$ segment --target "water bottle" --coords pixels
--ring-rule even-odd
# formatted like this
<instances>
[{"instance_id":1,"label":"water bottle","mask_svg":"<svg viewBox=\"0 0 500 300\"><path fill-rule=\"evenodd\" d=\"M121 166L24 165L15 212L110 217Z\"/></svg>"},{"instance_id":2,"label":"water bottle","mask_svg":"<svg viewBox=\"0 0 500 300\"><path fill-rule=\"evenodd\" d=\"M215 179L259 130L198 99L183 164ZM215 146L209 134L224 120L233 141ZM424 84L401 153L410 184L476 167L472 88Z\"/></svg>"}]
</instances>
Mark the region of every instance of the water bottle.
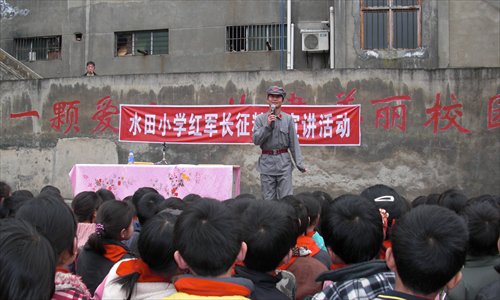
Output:
<instances>
[{"instance_id":1,"label":"water bottle","mask_svg":"<svg viewBox=\"0 0 500 300\"><path fill-rule=\"evenodd\" d=\"M130 150L128 156L128 164L134 164L134 154L133 150Z\"/></svg>"}]
</instances>

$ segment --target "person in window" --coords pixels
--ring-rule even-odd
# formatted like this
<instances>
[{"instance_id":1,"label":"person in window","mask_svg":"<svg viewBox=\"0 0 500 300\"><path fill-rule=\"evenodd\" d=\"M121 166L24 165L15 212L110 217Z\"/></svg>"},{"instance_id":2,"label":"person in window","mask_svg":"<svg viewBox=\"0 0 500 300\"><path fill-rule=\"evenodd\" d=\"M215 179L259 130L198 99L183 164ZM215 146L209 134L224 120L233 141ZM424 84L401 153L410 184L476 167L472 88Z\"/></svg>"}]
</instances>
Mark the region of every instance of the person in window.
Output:
<instances>
[{"instance_id":1,"label":"person in window","mask_svg":"<svg viewBox=\"0 0 500 300\"><path fill-rule=\"evenodd\" d=\"M86 73L85 73L81 76L89 76L89 77L93 76L97 76L98 75L94 72L95 68L95 63L92 61L88 61L86 65Z\"/></svg>"}]
</instances>

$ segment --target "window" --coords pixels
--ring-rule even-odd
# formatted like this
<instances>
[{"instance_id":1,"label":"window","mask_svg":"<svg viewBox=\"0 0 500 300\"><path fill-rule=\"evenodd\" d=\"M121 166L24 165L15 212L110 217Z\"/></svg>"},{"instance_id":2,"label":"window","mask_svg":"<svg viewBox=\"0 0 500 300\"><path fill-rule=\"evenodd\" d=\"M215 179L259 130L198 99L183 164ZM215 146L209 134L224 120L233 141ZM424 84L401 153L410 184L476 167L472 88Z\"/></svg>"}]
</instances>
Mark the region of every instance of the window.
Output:
<instances>
[{"instance_id":1,"label":"window","mask_svg":"<svg viewBox=\"0 0 500 300\"><path fill-rule=\"evenodd\" d=\"M361 0L361 48L366 49L415 49L421 47L421 12L422 0Z\"/></svg>"},{"instance_id":2,"label":"window","mask_svg":"<svg viewBox=\"0 0 500 300\"><path fill-rule=\"evenodd\" d=\"M258 25L236 26L230 26L226 27L226 51L230 52L241 51L265 51L286 49L286 24L283 25L279 24L271 24L269 25Z\"/></svg>"},{"instance_id":3,"label":"window","mask_svg":"<svg viewBox=\"0 0 500 300\"><path fill-rule=\"evenodd\" d=\"M119 32L115 33L116 49L116 56L143 55L151 55L168 54L168 30L155 30L153 31L145 31L123 32Z\"/></svg>"},{"instance_id":4,"label":"window","mask_svg":"<svg viewBox=\"0 0 500 300\"><path fill-rule=\"evenodd\" d=\"M48 60L61 59L61 36L51 36L49 37L42 37L20 38L14 40L15 54L16 59L23 61Z\"/></svg>"}]
</instances>

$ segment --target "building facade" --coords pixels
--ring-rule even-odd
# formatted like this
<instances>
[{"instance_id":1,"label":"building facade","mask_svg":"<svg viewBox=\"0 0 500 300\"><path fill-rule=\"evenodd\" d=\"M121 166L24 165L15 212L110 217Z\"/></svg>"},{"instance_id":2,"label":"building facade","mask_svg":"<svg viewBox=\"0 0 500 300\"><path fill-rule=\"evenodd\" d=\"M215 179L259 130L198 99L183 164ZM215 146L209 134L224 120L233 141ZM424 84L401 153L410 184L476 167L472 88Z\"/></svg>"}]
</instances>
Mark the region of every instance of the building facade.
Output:
<instances>
[{"instance_id":1,"label":"building facade","mask_svg":"<svg viewBox=\"0 0 500 300\"><path fill-rule=\"evenodd\" d=\"M482 67L500 67L500 3L495 0L243 0L160 1L156 0L67 0L55 1L33 0L1 0L2 12L0 31L0 47L44 78L81 76L85 69L85 61L95 61L98 75L148 74L208 72L302 70L377 68L402 69L426 69Z\"/></svg>"}]
</instances>

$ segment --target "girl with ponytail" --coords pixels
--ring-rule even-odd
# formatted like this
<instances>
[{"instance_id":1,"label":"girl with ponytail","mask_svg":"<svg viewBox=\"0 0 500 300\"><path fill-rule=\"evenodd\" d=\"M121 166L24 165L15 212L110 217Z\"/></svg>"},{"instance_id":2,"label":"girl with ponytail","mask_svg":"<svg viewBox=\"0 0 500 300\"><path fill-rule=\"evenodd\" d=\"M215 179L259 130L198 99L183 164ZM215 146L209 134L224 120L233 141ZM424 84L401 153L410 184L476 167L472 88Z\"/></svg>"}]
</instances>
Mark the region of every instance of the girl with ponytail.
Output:
<instances>
[{"instance_id":1,"label":"girl with ponytail","mask_svg":"<svg viewBox=\"0 0 500 300\"><path fill-rule=\"evenodd\" d=\"M170 295L176 292L175 288L171 282L172 276L177 273L177 266L173 257L174 252L173 241L173 229L179 210L166 209L160 212L146 222L143 227L139 236L138 244L138 248L141 258L135 258L123 260L114 265L106 278L96 291L94 299L159 299Z\"/></svg>"},{"instance_id":2,"label":"girl with ponytail","mask_svg":"<svg viewBox=\"0 0 500 300\"><path fill-rule=\"evenodd\" d=\"M77 261L76 270L77 274L81 276L88 288L93 293L99 284L101 283L115 263L123 259L135 257L122 242L129 239L133 232L133 217L135 213L133 207L126 202L118 201L107 201L99 207L97 212L95 233L91 234L88 240L80 254Z\"/></svg>"}]
</instances>

